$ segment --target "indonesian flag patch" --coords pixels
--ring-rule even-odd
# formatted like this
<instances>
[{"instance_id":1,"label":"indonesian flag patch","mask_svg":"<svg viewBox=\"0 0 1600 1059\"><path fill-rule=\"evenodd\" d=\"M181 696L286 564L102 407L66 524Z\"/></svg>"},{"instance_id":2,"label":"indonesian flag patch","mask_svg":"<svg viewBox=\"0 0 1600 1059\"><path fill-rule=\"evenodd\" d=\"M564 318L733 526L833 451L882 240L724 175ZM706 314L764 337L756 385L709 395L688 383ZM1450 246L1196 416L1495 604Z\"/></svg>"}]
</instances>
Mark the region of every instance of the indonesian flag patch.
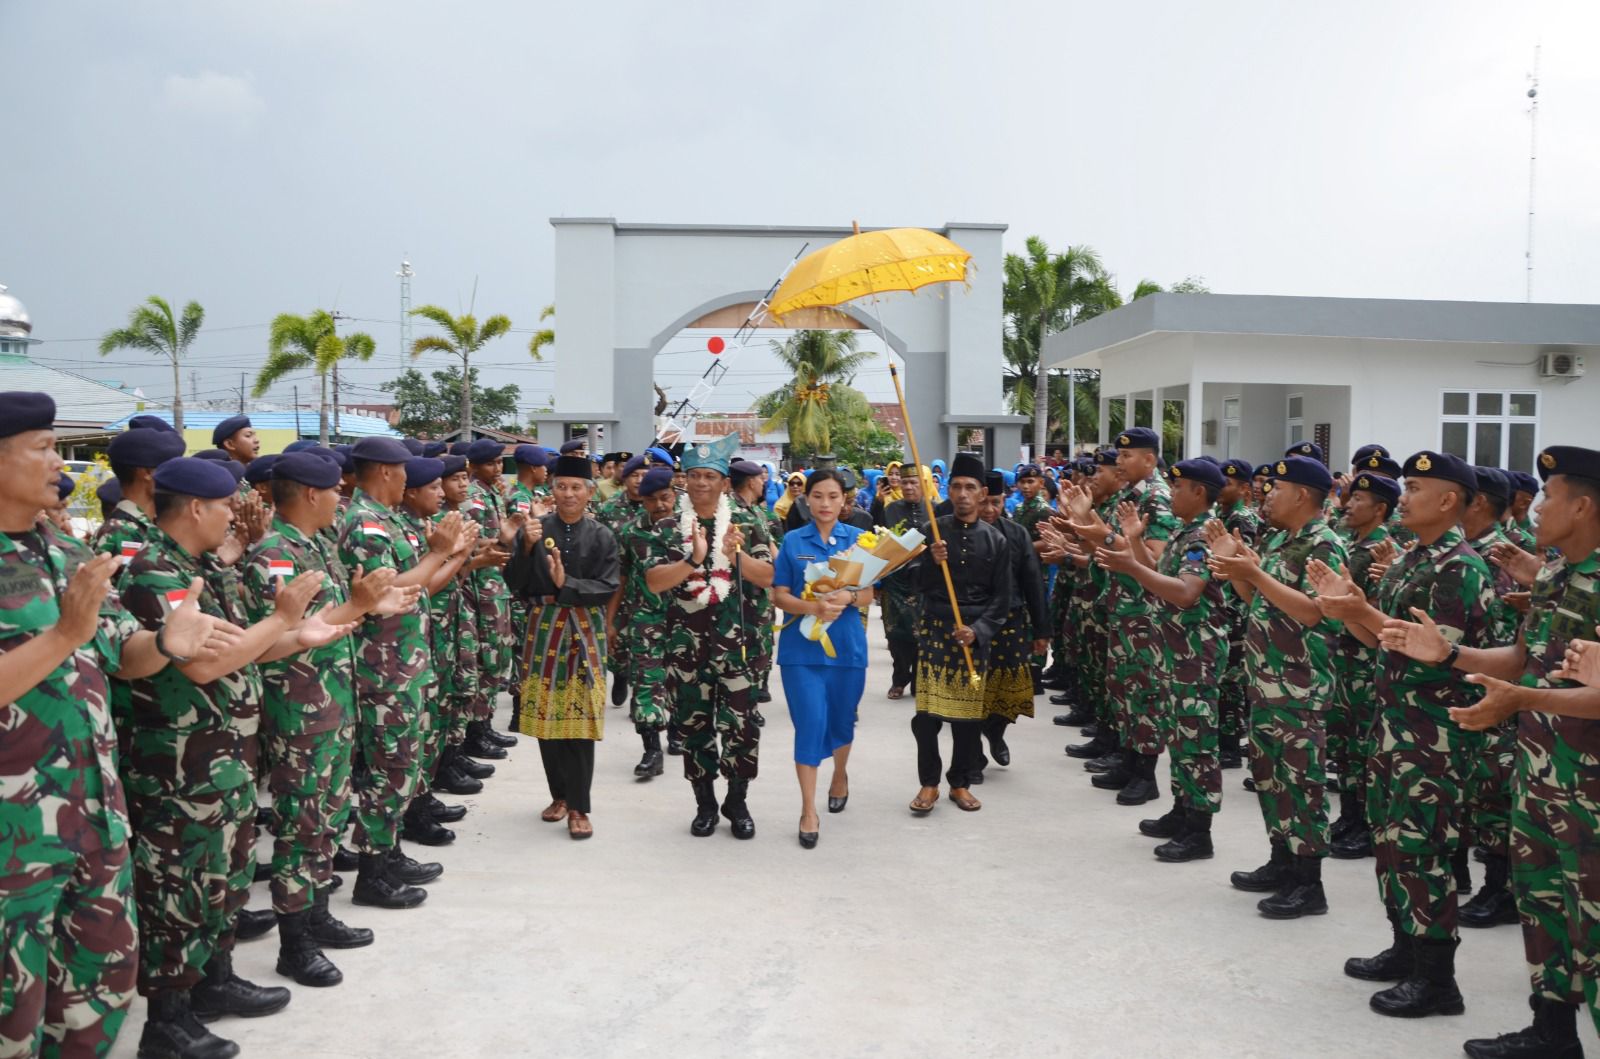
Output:
<instances>
[{"instance_id":1,"label":"indonesian flag patch","mask_svg":"<svg viewBox=\"0 0 1600 1059\"><path fill-rule=\"evenodd\" d=\"M171 589L164 593L162 598L165 613L170 615L174 610L186 601L188 594L187 588Z\"/></svg>"},{"instance_id":2,"label":"indonesian flag patch","mask_svg":"<svg viewBox=\"0 0 1600 1059\"><path fill-rule=\"evenodd\" d=\"M408 543L413 550L418 550L420 546L420 540L414 533L407 531L406 536Z\"/></svg>"},{"instance_id":3,"label":"indonesian flag patch","mask_svg":"<svg viewBox=\"0 0 1600 1059\"><path fill-rule=\"evenodd\" d=\"M383 523L375 521L364 521L361 528L365 534L375 536L380 536L387 539L391 537L389 532Z\"/></svg>"},{"instance_id":4,"label":"indonesian flag patch","mask_svg":"<svg viewBox=\"0 0 1600 1059\"><path fill-rule=\"evenodd\" d=\"M269 576L275 579L284 579L293 577L294 569L292 561L285 559L269 559L267 565Z\"/></svg>"},{"instance_id":5,"label":"indonesian flag patch","mask_svg":"<svg viewBox=\"0 0 1600 1059\"><path fill-rule=\"evenodd\" d=\"M144 545L142 542L134 541L125 541L121 546L121 550L119 560L121 566L127 566L136 555L143 549Z\"/></svg>"},{"instance_id":6,"label":"indonesian flag patch","mask_svg":"<svg viewBox=\"0 0 1600 1059\"><path fill-rule=\"evenodd\" d=\"M485 504L477 498L473 498L468 500L468 510L473 511L481 511L485 510Z\"/></svg>"}]
</instances>

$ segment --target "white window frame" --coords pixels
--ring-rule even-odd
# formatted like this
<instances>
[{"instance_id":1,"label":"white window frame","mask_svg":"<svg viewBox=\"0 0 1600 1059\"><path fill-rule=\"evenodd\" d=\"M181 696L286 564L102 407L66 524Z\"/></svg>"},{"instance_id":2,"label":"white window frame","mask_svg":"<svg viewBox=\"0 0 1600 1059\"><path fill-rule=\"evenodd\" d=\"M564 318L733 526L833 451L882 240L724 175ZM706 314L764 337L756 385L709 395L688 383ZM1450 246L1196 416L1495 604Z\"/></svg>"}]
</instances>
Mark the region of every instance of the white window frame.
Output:
<instances>
[{"instance_id":1,"label":"white window frame","mask_svg":"<svg viewBox=\"0 0 1600 1059\"><path fill-rule=\"evenodd\" d=\"M1514 416L1509 413L1512 395L1531 395L1535 400L1537 410L1542 411L1544 406L1544 393L1537 388L1491 389L1469 389L1458 387L1440 388L1438 393L1439 423L1437 434L1438 451L1445 451L1443 436L1446 424L1467 424L1468 463L1505 468L1509 451L1512 425L1532 424L1534 433L1532 453L1537 454L1541 449L1541 436L1540 416L1537 411L1534 416ZM1501 451L1488 457L1476 451L1477 435L1476 426L1481 423L1492 423L1501 425ZM1496 394L1502 396L1502 407L1507 410L1499 415L1478 415L1476 411L1479 394ZM1444 397L1448 394L1467 394L1469 410L1468 414L1444 414ZM1532 473L1534 467L1520 468Z\"/></svg>"},{"instance_id":2,"label":"white window frame","mask_svg":"<svg viewBox=\"0 0 1600 1059\"><path fill-rule=\"evenodd\" d=\"M1285 414L1286 418L1284 439L1286 448L1305 440L1304 394L1303 393L1290 393L1286 395L1285 404ZM1297 417L1289 417L1290 402L1298 398L1301 402L1301 415ZM1293 436L1296 425L1300 428L1301 437L1297 439Z\"/></svg>"},{"instance_id":3,"label":"white window frame","mask_svg":"<svg viewBox=\"0 0 1600 1059\"><path fill-rule=\"evenodd\" d=\"M1237 455L1230 443L1230 438L1241 429L1240 411L1242 407L1242 395L1237 395L1224 396L1222 400L1222 443L1224 459L1230 459ZM1230 403L1232 407L1232 415L1228 415Z\"/></svg>"}]
</instances>

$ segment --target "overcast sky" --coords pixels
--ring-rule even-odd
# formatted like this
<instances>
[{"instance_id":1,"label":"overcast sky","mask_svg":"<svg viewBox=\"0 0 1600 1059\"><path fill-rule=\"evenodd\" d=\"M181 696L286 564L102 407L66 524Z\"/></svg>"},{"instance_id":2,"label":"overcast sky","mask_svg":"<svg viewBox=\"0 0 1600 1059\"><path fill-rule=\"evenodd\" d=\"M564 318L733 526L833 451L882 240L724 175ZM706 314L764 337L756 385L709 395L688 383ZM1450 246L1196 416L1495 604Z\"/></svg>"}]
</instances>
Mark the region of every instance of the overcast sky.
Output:
<instances>
[{"instance_id":1,"label":"overcast sky","mask_svg":"<svg viewBox=\"0 0 1600 1059\"><path fill-rule=\"evenodd\" d=\"M32 311L40 359L167 393L166 375L146 357L96 358L93 341L151 292L206 306L208 329L194 349L202 400L221 398L261 361L272 316L329 306L364 320L380 346L377 362L350 373L361 397L397 372L398 261L415 263L414 300L465 310L477 278L476 307L531 329L553 289L551 215L609 215L624 221L937 226L949 220L1007 222L1010 250L1031 234L1097 249L1125 292L1144 276L1168 284L1194 274L1218 292L1522 301L1529 156L1527 76L1542 42L1535 292L1537 301L1594 302L1600 276L1600 4L1576 2L1107 3L646 3L404 2L392 0L60 4L0 0L0 120L7 132L0 178L0 278ZM549 400L553 371L529 362L522 332L488 348L487 381L521 385L524 408ZM758 355L730 372L724 406L741 407L777 378ZM682 356L658 359L658 378L681 393L696 370Z\"/></svg>"}]
</instances>

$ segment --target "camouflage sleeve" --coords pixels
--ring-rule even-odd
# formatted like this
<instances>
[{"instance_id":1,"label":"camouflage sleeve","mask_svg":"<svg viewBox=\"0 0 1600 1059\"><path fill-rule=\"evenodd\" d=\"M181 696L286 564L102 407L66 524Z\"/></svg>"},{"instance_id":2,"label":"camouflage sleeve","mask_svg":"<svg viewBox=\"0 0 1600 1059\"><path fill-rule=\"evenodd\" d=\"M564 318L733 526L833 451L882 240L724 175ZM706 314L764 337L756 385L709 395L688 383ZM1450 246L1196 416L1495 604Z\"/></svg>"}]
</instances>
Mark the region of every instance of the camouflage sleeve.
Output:
<instances>
[{"instance_id":1,"label":"camouflage sleeve","mask_svg":"<svg viewBox=\"0 0 1600 1059\"><path fill-rule=\"evenodd\" d=\"M740 527L745 534L744 551L759 561L772 562L774 555L772 540L761 520L752 513L745 513L741 518L737 515Z\"/></svg>"},{"instance_id":2,"label":"camouflage sleeve","mask_svg":"<svg viewBox=\"0 0 1600 1059\"><path fill-rule=\"evenodd\" d=\"M1181 522L1172 514L1169 497L1153 488L1146 490L1145 496L1140 505L1140 513L1145 523L1144 538L1148 540L1161 541L1170 541L1181 528Z\"/></svg>"},{"instance_id":3,"label":"camouflage sleeve","mask_svg":"<svg viewBox=\"0 0 1600 1059\"><path fill-rule=\"evenodd\" d=\"M1473 648L1489 646L1488 627L1488 612L1492 597L1487 570L1479 564L1457 557L1445 563L1432 583L1426 610L1438 626L1441 634L1451 643Z\"/></svg>"},{"instance_id":4,"label":"camouflage sleeve","mask_svg":"<svg viewBox=\"0 0 1600 1059\"><path fill-rule=\"evenodd\" d=\"M388 528L379 523L377 529L369 528L365 520L353 519L347 526L339 546L340 558L348 568L359 569L364 575L382 567L399 568L395 553L395 546Z\"/></svg>"},{"instance_id":5,"label":"camouflage sleeve","mask_svg":"<svg viewBox=\"0 0 1600 1059\"><path fill-rule=\"evenodd\" d=\"M1204 537L1195 533L1182 542L1184 550L1178 561L1174 576L1181 577L1187 575L1197 577L1203 582L1210 582L1211 574L1208 564L1209 550Z\"/></svg>"},{"instance_id":6,"label":"camouflage sleeve","mask_svg":"<svg viewBox=\"0 0 1600 1059\"><path fill-rule=\"evenodd\" d=\"M136 565L130 569L123 583L120 596L123 607L142 628L154 631L162 626L168 613L187 598L188 580L176 571L166 568L143 565Z\"/></svg>"},{"instance_id":7,"label":"camouflage sleeve","mask_svg":"<svg viewBox=\"0 0 1600 1059\"><path fill-rule=\"evenodd\" d=\"M269 616L274 610L275 582L271 573L270 562L279 556L276 549L269 547L258 547L245 559L240 580L242 599L247 620L253 625Z\"/></svg>"},{"instance_id":8,"label":"camouflage sleeve","mask_svg":"<svg viewBox=\"0 0 1600 1059\"><path fill-rule=\"evenodd\" d=\"M1336 572L1344 571L1347 564L1347 554L1341 541L1330 531L1319 538L1307 553L1305 563L1302 565L1297 583L1293 586L1303 593L1308 593L1310 588L1309 569L1311 560L1318 558Z\"/></svg>"}]
</instances>

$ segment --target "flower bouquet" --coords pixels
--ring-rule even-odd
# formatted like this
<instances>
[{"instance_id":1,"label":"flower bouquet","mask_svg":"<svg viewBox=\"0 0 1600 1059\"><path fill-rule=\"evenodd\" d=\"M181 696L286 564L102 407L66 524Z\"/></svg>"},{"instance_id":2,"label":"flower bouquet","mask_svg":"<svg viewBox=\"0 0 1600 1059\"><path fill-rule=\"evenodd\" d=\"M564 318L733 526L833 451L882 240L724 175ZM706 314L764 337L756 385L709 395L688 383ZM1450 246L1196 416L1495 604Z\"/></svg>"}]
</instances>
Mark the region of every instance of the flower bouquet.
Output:
<instances>
[{"instance_id":1,"label":"flower bouquet","mask_svg":"<svg viewBox=\"0 0 1600 1059\"><path fill-rule=\"evenodd\" d=\"M802 598L809 600L818 598L840 589L861 588L874 584L916 558L926 548L924 534L914 529L896 533L881 526L862 534L848 552L830 557L827 561L808 564L804 571L805 583ZM836 657L836 652L826 631L832 623L807 614L800 621L800 631L807 639L821 643L827 657Z\"/></svg>"}]
</instances>

